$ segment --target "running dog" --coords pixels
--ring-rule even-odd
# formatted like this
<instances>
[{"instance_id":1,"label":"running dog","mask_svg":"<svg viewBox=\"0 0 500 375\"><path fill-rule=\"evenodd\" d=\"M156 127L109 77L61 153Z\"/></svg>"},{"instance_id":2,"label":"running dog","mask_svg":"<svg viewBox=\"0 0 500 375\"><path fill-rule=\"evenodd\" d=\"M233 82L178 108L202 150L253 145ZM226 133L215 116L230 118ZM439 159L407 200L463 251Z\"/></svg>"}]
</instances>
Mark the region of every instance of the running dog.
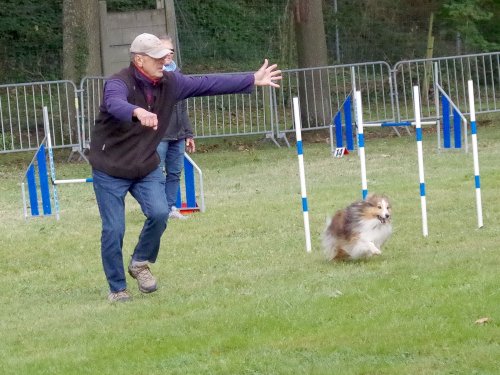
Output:
<instances>
[{"instance_id":1,"label":"running dog","mask_svg":"<svg viewBox=\"0 0 500 375\"><path fill-rule=\"evenodd\" d=\"M364 200L355 202L344 209L337 211L333 217L327 221L326 227L322 235L322 243L327 260L345 260L367 258L381 254L381 247L390 236L392 232L391 217L392 216L390 200L384 195L371 194Z\"/></svg>"}]
</instances>

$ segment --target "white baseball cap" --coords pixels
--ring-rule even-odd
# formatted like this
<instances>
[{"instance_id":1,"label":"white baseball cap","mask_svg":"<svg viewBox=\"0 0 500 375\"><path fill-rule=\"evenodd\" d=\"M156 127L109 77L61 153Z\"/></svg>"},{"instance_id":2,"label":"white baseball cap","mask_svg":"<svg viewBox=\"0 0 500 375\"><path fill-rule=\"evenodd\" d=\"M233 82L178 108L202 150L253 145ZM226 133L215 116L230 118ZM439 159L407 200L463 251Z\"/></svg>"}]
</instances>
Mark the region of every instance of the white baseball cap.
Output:
<instances>
[{"instance_id":1,"label":"white baseball cap","mask_svg":"<svg viewBox=\"0 0 500 375\"><path fill-rule=\"evenodd\" d=\"M164 47L162 43L159 38L154 35L146 33L144 33L137 36L132 43L130 49L131 53L145 54L151 57L156 59L164 57L171 51Z\"/></svg>"}]
</instances>

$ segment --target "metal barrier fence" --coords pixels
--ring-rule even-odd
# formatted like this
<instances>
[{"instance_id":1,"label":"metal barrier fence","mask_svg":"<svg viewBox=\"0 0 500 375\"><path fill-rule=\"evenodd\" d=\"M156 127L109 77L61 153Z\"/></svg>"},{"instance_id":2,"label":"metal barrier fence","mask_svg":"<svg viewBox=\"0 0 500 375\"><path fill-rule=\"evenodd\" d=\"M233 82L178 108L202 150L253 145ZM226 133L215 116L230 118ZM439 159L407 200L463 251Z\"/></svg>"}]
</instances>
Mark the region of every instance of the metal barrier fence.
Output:
<instances>
[{"instance_id":1,"label":"metal barrier fence","mask_svg":"<svg viewBox=\"0 0 500 375\"><path fill-rule=\"evenodd\" d=\"M396 116L399 122L415 118L412 106L412 85L418 85L421 89L423 119L436 118L436 114L434 90L434 82L439 83L448 94L450 98L458 107L462 113L469 114L469 108L467 90L467 80L473 80L475 87L476 113L500 112L500 51L495 53L468 55L428 59L424 59L398 62L393 69L394 85L393 89L396 95Z\"/></svg>"},{"instance_id":2,"label":"metal barrier fence","mask_svg":"<svg viewBox=\"0 0 500 375\"><path fill-rule=\"evenodd\" d=\"M5 85L0 85L0 124L1 128L0 141L0 153L34 150L38 148L45 136L43 121L43 107L48 106L49 116L53 138L53 144L55 148L80 148L82 143L79 120L77 96L78 91L74 83L70 81L48 81L41 82Z\"/></svg>"},{"instance_id":3,"label":"metal barrier fence","mask_svg":"<svg viewBox=\"0 0 500 375\"><path fill-rule=\"evenodd\" d=\"M303 69L284 70L280 89L257 87L251 95L238 94L191 98L187 100L188 112L196 138L230 137L260 134L275 141L294 132L292 97L299 96L304 131L328 128L338 110L348 95L355 90L362 90L365 122L404 121L413 119L412 96L412 85L421 86L422 119L440 119L434 92L436 82L441 85L462 113L468 114L467 82L470 78L474 81L476 94L476 113L500 112L500 52L491 53L405 61L398 62L392 69L386 62L374 62ZM44 136L41 113L43 106L47 105L54 138L54 147L65 147L82 150L88 147L92 128L98 113L104 84L104 77L85 77L80 83L80 90L70 81L58 81L0 85L0 153L36 150Z\"/></svg>"},{"instance_id":4,"label":"metal barrier fence","mask_svg":"<svg viewBox=\"0 0 500 375\"><path fill-rule=\"evenodd\" d=\"M271 96L272 90L267 87L257 87L252 94L248 95L244 94L239 94L201 97L189 98L187 101L188 115L192 123L193 131L196 138L207 138L236 136L261 134L267 137L273 138L274 132L273 119L271 115Z\"/></svg>"},{"instance_id":5,"label":"metal barrier fence","mask_svg":"<svg viewBox=\"0 0 500 375\"><path fill-rule=\"evenodd\" d=\"M342 65L305 69L283 70L283 79L278 90L275 90L275 99L274 104L276 119L276 131L279 138L283 137L283 134L294 132L292 100L294 96L298 96L301 103L302 131L328 128L332 122L333 118L349 95L358 88L364 91L367 101L367 121L374 121L381 120L388 121L394 119L394 104L392 100L391 71L390 66L384 62L370 62L359 64Z\"/></svg>"},{"instance_id":6,"label":"metal barrier fence","mask_svg":"<svg viewBox=\"0 0 500 375\"><path fill-rule=\"evenodd\" d=\"M99 112L99 107L102 100L105 79L102 77L84 77L80 84L81 91L80 94L81 112L82 134L82 148L85 149L89 147L91 130Z\"/></svg>"},{"instance_id":7,"label":"metal barrier fence","mask_svg":"<svg viewBox=\"0 0 500 375\"><path fill-rule=\"evenodd\" d=\"M271 104L270 100L272 90L268 88L257 87L251 95L243 94L222 95L191 98L187 99L187 107L188 115L192 123L193 131L196 138L204 138L223 137L259 134L272 138L274 134L270 108ZM85 149L89 145L92 128L99 111L99 106L102 99L102 93L105 77L85 77L81 82L82 123L83 145Z\"/></svg>"}]
</instances>

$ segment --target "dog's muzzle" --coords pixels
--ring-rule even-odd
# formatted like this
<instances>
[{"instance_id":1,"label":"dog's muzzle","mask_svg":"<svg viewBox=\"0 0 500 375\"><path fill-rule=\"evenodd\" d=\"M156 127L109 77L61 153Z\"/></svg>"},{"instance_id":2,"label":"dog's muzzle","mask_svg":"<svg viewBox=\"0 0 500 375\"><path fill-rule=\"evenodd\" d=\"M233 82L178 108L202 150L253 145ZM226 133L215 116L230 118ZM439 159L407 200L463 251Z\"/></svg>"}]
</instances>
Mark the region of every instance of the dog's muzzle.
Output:
<instances>
[{"instance_id":1,"label":"dog's muzzle","mask_svg":"<svg viewBox=\"0 0 500 375\"><path fill-rule=\"evenodd\" d=\"M383 224L385 224L390 221L390 215L386 215L385 217L379 216L377 216L378 220Z\"/></svg>"}]
</instances>

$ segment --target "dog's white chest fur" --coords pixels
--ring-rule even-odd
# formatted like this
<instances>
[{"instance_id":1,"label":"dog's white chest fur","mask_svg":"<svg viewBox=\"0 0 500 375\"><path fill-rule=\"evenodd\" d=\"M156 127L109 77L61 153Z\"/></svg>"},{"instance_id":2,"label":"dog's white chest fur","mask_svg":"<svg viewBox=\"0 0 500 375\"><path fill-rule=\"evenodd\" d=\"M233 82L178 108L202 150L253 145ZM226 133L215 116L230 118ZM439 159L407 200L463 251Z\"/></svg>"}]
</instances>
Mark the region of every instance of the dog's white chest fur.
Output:
<instances>
[{"instance_id":1,"label":"dog's white chest fur","mask_svg":"<svg viewBox=\"0 0 500 375\"><path fill-rule=\"evenodd\" d=\"M392 232L392 227L390 223L381 223L378 219L374 218L375 219L363 220L360 226L359 235L360 239L365 241L374 243L376 247L380 248L383 243L388 239Z\"/></svg>"}]
</instances>

